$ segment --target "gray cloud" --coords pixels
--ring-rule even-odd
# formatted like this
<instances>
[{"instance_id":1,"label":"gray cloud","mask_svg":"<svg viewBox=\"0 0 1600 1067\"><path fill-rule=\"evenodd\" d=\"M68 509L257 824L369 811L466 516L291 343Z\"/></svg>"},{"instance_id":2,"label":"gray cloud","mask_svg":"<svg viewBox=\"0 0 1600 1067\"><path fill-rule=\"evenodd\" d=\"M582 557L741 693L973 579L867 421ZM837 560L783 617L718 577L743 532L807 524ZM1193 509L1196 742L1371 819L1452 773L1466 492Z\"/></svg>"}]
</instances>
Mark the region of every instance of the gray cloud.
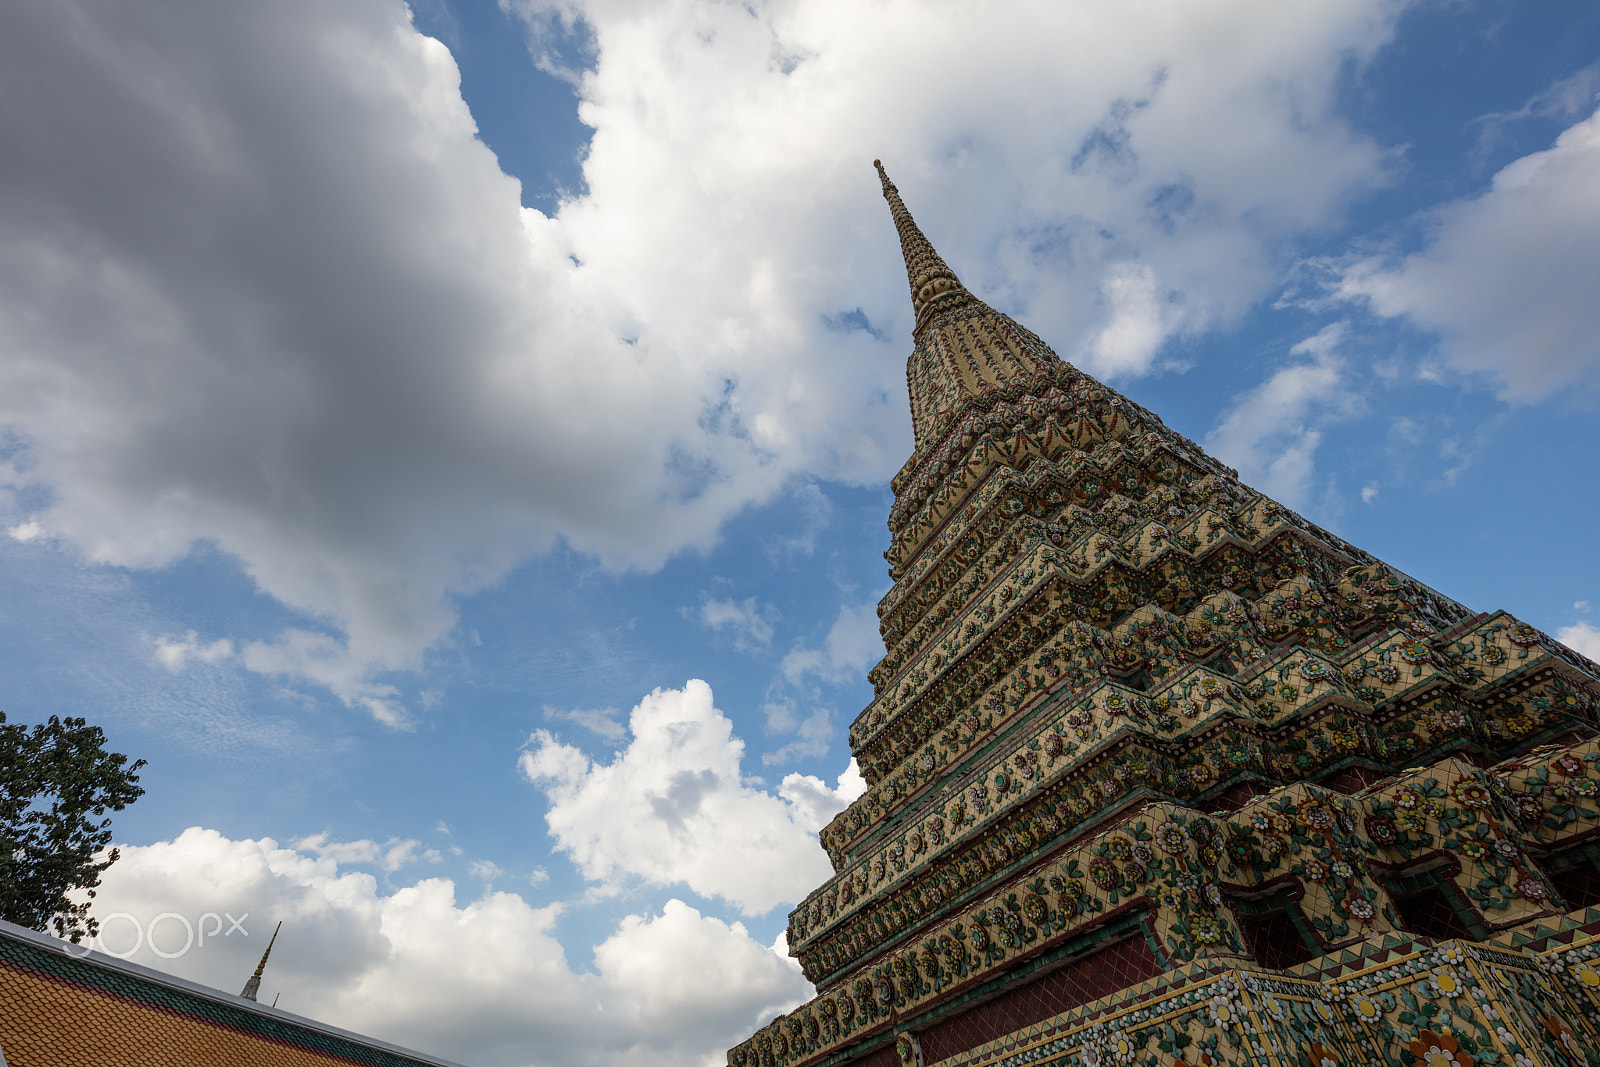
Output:
<instances>
[{"instance_id":1,"label":"gray cloud","mask_svg":"<svg viewBox=\"0 0 1600 1067\"><path fill-rule=\"evenodd\" d=\"M409 720L382 673L412 667L455 625L455 602L560 538L616 567L653 567L678 549L712 543L722 519L804 477L881 480L908 451L901 358L910 320L894 242L867 161L882 154L936 239L968 280L1095 371L1128 376L1151 370L1166 338L1229 321L1271 285L1277 241L1332 219L1347 196L1384 179L1382 154L1332 115L1341 69L1387 40L1394 8L1385 2L1166 4L1133 21L1117 8L871 8L823 3L758 7L573 4L564 11L592 32L593 68L575 79L594 138L583 172L589 191L548 216L521 208L518 187L476 137L449 51L415 31L399 0L226 5L183 0L64 0L0 10L0 381L0 422L22 446L0 472L6 526L109 565L160 567L206 541L235 557L259 587L305 619L279 635L196 633L197 648L231 640L246 668L314 682L396 726ZM875 327L840 331L827 325L856 312ZM928 65L948 72L936 81L908 75Z\"/></svg>"}]
</instances>

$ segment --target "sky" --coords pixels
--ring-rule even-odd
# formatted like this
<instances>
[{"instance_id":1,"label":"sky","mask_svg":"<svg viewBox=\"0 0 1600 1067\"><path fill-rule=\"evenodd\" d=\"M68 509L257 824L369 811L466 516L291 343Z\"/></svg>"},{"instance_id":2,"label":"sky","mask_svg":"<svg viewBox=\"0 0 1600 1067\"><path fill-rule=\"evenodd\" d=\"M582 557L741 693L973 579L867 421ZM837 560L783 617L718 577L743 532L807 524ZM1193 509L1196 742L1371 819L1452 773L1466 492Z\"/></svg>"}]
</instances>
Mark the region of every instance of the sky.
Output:
<instances>
[{"instance_id":1,"label":"sky","mask_svg":"<svg viewBox=\"0 0 1600 1067\"><path fill-rule=\"evenodd\" d=\"M962 4L926 0L285 0L269 5L171 0L60 0L0 6L0 705L13 722L84 715L145 767L146 795L113 821L122 852L98 899L105 949L232 992L283 920L262 990L283 1008L473 1066L702 1064L811 992L781 943L788 909L829 874L815 831L860 790L844 734L870 695L891 476L912 450L903 372L913 318L897 241L870 162L881 157L919 223L971 290L1240 470L1245 481L1475 610L1503 609L1600 658L1600 7L1584 0L1162 0ZM225 912L243 928L184 948L184 928Z\"/></svg>"}]
</instances>

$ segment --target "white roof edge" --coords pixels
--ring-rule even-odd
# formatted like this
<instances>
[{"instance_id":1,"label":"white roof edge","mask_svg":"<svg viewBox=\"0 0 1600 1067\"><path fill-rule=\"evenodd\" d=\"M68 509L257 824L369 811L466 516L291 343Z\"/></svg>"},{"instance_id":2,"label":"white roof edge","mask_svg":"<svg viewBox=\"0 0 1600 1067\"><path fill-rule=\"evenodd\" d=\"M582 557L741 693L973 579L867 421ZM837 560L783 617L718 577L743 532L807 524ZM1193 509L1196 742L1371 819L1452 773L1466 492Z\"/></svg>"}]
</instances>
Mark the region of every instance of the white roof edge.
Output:
<instances>
[{"instance_id":1,"label":"white roof edge","mask_svg":"<svg viewBox=\"0 0 1600 1067\"><path fill-rule=\"evenodd\" d=\"M125 973L147 982L196 996L240 1010L361 1045L403 1056L434 1067L463 1067L463 1065L428 1055L265 1005L100 952L82 947L48 934L0 920L0 936L28 943L54 954L89 963L100 968ZM6 1062L0 1058L0 1067Z\"/></svg>"}]
</instances>

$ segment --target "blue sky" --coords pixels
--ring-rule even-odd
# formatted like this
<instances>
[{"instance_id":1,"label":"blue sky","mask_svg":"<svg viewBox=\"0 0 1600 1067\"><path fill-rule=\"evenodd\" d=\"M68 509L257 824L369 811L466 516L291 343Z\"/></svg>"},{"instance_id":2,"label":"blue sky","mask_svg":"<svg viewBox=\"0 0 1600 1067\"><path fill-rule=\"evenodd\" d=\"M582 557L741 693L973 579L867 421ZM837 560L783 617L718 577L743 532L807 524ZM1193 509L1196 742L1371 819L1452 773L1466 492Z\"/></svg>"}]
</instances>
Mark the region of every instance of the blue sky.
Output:
<instances>
[{"instance_id":1,"label":"blue sky","mask_svg":"<svg viewBox=\"0 0 1600 1067\"><path fill-rule=\"evenodd\" d=\"M897 244L870 162L881 155L925 231L972 289L1308 516L1471 607L1511 612L1600 657L1596 433L1600 375L1600 8L1584 3L1323 1L1315 3L995 4L981 15L931 3L565 1L284 3L265 10L78 1L0 14L0 136L16 149L0 180L0 705L14 721L84 714L147 766L147 795L114 823L127 855L109 876L101 908L143 916L235 908L286 925L264 987L288 1008L472 1064L607 1063L641 1047L675 1062L702 1063L808 990L773 947L791 903L827 872L813 833L852 793L844 728L868 699L891 475L911 451L903 372L911 316ZM259 947L235 940L154 964L227 988L241 984Z\"/></svg>"}]
</instances>

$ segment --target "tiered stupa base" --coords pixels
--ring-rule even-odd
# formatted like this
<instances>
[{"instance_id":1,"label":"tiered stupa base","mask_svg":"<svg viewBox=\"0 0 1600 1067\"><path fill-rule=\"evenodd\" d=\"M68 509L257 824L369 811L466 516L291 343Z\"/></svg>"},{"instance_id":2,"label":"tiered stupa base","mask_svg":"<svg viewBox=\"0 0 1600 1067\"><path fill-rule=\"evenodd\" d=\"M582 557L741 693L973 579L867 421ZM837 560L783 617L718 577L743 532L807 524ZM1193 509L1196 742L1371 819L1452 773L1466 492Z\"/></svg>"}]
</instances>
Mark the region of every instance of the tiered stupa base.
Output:
<instances>
[{"instance_id":1,"label":"tiered stupa base","mask_svg":"<svg viewBox=\"0 0 1600 1067\"><path fill-rule=\"evenodd\" d=\"M1138 807L1112 828L1049 857L882 962L848 988L835 986L730 1052L733 1067L1022 1067L1026 1065L1178 1067L1236 1064L1347 1067L1424 1064L1428 1067L1578 1067L1600 1062L1600 743L1547 747L1484 771L1455 758L1346 794L1306 783L1288 786L1224 814L1207 815L1164 802Z\"/></svg>"},{"instance_id":2,"label":"tiered stupa base","mask_svg":"<svg viewBox=\"0 0 1600 1067\"><path fill-rule=\"evenodd\" d=\"M887 655L869 674L875 698L850 727L850 745L869 788L819 834L835 872L790 914L787 943L819 994L729 1052L731 1067L1123 1067L1414 1067L1600 1067L1600 811L1595 732L1600 666L1503 613L1476 614L1256 492L1153 414L1057 359L1040 338L970 294L919 231L886 173L882 183L905 255L916 320L907 374L916 451L892 482L890 589L878 608Z\"/></svg>"}]
</instances>

